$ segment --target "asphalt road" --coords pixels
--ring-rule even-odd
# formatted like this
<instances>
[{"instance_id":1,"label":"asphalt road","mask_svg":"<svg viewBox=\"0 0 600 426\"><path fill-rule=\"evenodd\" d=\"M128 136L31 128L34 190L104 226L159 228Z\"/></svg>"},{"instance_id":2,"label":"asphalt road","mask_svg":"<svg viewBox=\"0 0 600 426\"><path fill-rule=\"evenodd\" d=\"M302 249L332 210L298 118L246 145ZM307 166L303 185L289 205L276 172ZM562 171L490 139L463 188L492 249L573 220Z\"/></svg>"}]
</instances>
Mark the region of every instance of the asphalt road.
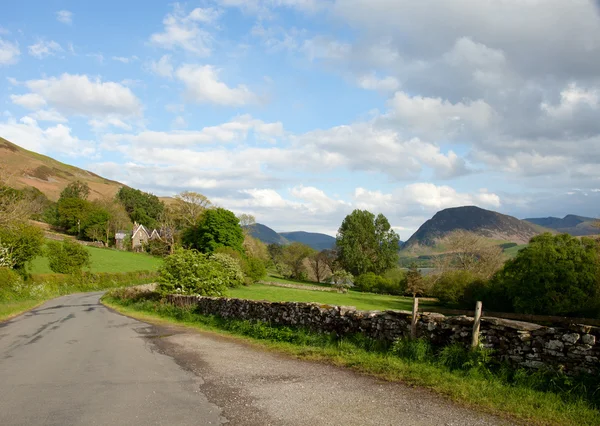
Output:
<instances>
[{"instance_id":1,"label":"asphalt road","mask_svg":"<svg viewBox=\"0 0 600 426\"><path fill-rule=\"evenodd\" d=\"M0 425L212 425L225 423L235 425L491 425L509 424L502 420L459 407L427 391L384 382L330 366L296 360L266 352L234 340L176 327L160 327L147 324L114 313L99 303L100 292L60 297L28 313L0 325Z\"/></svg>"}]
</instances>

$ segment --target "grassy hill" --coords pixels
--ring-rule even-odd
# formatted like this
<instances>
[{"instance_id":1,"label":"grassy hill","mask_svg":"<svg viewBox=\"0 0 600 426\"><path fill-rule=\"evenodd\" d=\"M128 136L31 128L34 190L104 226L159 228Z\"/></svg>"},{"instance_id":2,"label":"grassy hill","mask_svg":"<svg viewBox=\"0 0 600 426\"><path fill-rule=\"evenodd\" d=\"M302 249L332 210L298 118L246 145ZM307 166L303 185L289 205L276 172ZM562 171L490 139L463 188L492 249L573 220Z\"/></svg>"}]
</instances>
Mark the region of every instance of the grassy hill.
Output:
<instances>
[{"instance_id":1,"label":"grassy hill","mask_svg":"<svg viewBox=\"0 0 600 426\"><path fill-rule=\"evenodd\" d=\"M61 191L68 183L77 180L85 181L90 187L90 200L108 197L112 198L123 184L118 182L103 178L91 172L69 165L65 164L46 156L22 148L0 137L0 171L9 178L9 185L19 189L31 186L37 188L51 200L56 201L59 197Z\"/></svg>"},{"instance_id":2,"label":"grassy hill","mask_svg":"<svg viewBox=\"0 0 600 426\"><path fill-rule=\"evenodd\" d=\"M285 238L289 241L294 242L299 242L307 245L311 247L316 250L320 251L326 249L331 249L335 246L336 240L335 238L329 235L318 233L313 233L302 231L298 231L294 232L286 232L278 234Z\"/></svg>"},{"instance_id":3,"label":"grassy hill","mask_svg":"<svg viewBox=\"0 0 600 426\"><path fill-rule=\"evenodd\" d=\"M551 217L543 218L528 218L524 220L546 228L549 228L561 233L567 233L574 236L578 236L595 235L599 233L600 229L597 225L598 219L587 217L570 214L562 218Z\"/></svg>"}]
</instances>

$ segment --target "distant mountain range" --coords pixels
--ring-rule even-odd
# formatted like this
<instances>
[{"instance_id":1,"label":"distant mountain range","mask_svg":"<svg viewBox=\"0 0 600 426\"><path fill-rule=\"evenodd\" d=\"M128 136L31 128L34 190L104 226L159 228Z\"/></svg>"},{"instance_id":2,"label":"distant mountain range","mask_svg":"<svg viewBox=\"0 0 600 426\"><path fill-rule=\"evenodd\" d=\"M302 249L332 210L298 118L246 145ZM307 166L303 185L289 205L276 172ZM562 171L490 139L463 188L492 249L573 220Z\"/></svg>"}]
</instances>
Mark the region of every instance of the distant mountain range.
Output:
<instances>
[{"instance_id":1,"label":"distant mountain range","mask_svg":"<svg viewBox=\"0 0 600 426\"><path fill-rule=\"evenodd\" d=\"M528 218L523 220L541 226L555 230L561 233L567 233L576 236L581 236L598 234L600 233L600 229L597 225L598 219L574 215L570 214L561 219L561 218L552 217L542 218Z\"/></svg>"},{"instance_id":2,"label":"distant mountain range","mask_svg":"<svg viewBox=\"0 0 600 426\"><path fill-rule=\"evenodd\" d=\"M250 227L250 234L254 237L260 240L266 244L271 244L273 243L283 245L289 244L293 242L299 242L309 246L316 250L320 251L326 249L330 249L334 247L336 239L332 236L320 233L314 233L302 231L277 233L272 229L265 225L257 223Z\"/></svg>"},{"instance_id":3,"label":"distant mountain range","mask_svg":"<svg viewBox=\"0 0 600 426\"><path fill-rule=\"evenodd\" d=\"M425 222L405 244L403 248L410 248L416 246L433 246L451 232L460 229L476 233L488 238L521 244L527 243L531 237L548 230L539 225L492 211L473 206L465 206L445 209L436 213L433 218Z\"/></svg>"}]
</instances>

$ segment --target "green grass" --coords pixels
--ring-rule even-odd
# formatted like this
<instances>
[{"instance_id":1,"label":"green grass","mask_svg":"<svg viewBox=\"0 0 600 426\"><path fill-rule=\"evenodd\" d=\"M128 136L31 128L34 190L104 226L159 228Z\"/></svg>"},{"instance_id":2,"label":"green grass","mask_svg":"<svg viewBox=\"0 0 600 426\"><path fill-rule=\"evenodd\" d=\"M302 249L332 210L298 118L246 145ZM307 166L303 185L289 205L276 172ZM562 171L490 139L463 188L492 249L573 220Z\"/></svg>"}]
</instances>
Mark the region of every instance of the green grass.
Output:
<instances>
[{"instance_id":1,"label":"green grass","mask_svg":"<svg viewBox=\"0 0 600 426\"><path fill-rule=\"evenodd\" d=\"M412 310L412 298L396 296L357 292L339 293L297 289L269 286L256 284L251 286L230 289L229 294L230 297L258 300L298 302L313 302L331 305L353 306L362 310ZM421 306L434 306L434 302L422 302Z\"/></svg>"},{"instance_id":2,"label":"green grass","mask_svg":"<svg viewBox=\"0 0 600 426\"><path fill-rule=\"evenodd\" d=\"M515 257L519 251L528 246L528 244L521 244L504 250L504 253L507 258L511 259Z\"/></svg>"},{"instance_id":3,"label":"green grass","mask_svg":"<svg viewBox=\"0 0 600 426\"><path fill-rule=\"evenodd\" d=\"M272 282L286 284L299 285L312 286L327 287L331 288L331 284L327 283L319 283L311 281L303 281L299 280L287 279L279 277L272 275L267 275L262 281Z\"/></svg>"},{"instance_id":4,"label":"green grass","mask_svg":"<svg viewBox=\"0 0 600 426\"><path fill-rule=\"evenodd\" d=\"M599 412L587 400L575 398L567 393L544 392L523 384L507 384L502 378L486 374L475 368L456 370L444 365L442 360L434 360L430 357L424 360L415 360L415 356L403 357L400 350L395 356L386 348L360 336L339 339L329 334L311 333L305 330L286 327L270 327L266 324L201 315L190 310L178 308L155 301L143 300L136 301L119 299L109 296L103 299L104 303L121 312L146 321L176 323L202 330L228 335L251 342L260 348L290 355L302 359L324 362L345 367L389 381L399 381L407 384L425 387L463 405L474 409L508 417L533 425L598 425Z\"/></svg>"},{"instance_id":5,"label":"green grass","mask_svg":"<svg viewBox=\"0 0 600 426\"><path fill-rule=\"evenodd\" d=\"M42 303L44 301L34 300L23 300L25 301L4 302L0 302L0 322L7 320L24 312L32 309Z\"/></svg>"},{"instance_id":6,"label":"green grass","mask_svg":"<svg viewBox=\"0 0 600 426\"><path fill-rule=\"evenodd\" d=\"M153 271L157 270L162 263L162 259L143 253L137 253L85 246L90 253L91 257L91 272L127 272L144 271L149 270ZM49 267L47 257L37 257L32 263L29 272L32 274L41 274L52 273Z\"/></svg>"}]
</instances>

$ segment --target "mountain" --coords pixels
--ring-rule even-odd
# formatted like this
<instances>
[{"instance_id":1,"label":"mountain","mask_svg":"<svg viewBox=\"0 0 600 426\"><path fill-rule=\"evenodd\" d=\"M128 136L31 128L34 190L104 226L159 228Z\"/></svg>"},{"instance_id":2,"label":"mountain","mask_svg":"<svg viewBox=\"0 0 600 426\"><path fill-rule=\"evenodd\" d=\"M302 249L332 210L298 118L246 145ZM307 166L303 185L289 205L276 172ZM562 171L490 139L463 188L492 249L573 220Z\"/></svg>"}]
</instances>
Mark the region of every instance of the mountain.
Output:
<instances>
[{"instance_id":1,"label":"mountain","mask_svg":"<svg viewBox=\"0 0 600 426\"><path fill-rule=\"evenodd\" d=\"M80 180L86 182L90 188L89 199L93 200L106 197L113 197L123 184L103 178L91 172L62 163L49 157L26 150L0 137L0 172L7 177L9 185L19 189L30 186L38 189L50 199L54 201L58 200L61 191L71 181Z\"/></svg>"},{"instance_id":2,"label":"mountain","mask_svg":"<svg viewBox=\"0 0 600 426\"><path fill-rule=\"evenodd\" d=\"M543 218L528 218L523 220L548 228L553 229L561 233L567 233L575 236L579 236L599 234L600 230L596 225L598 219L570 214L562 218L551 217Z\"/></svg>"},{"instance_id":3,"label":"mountain","mask_svg":"<svg viewBox=\"0 0 600 426\"><path fill-rule=\"evenodd\" d=\"M532 223L520 220L514 217L473 206L463 206L465 207L450 208L440 211L418 229L405 244L405 248L416 246L432 246L450 232L461 229L479 234L488 238L523 244L528 242L530 238L544 231L542 227Z\"/></svg>"},{"instance_id":4,"label":"mountain","mask_svg":"<svg viewBox=\"0 0 600 426\"><path fill-rule=\"evenodd\" d=\"M314 233L302 231L298 231L294 232L284 232L279 234L289 241L292 242L299 242L309 246L316 250L320 251L325 249L329 249L333 248L336 242L335 238L329 235L318 233Z\"/></svg>"},{"instance_id":5,"label":"mountain","mask_svg":"<svg viewBox=\"0 0 600 426\"><path fill-rule=\"evenodd\" d=\"M249 227L250 231L250 235L266 244L278 244L283 245L290 244L288 240L267 226L259 223L257 223Z\"/></svg>"}]
</instances>

